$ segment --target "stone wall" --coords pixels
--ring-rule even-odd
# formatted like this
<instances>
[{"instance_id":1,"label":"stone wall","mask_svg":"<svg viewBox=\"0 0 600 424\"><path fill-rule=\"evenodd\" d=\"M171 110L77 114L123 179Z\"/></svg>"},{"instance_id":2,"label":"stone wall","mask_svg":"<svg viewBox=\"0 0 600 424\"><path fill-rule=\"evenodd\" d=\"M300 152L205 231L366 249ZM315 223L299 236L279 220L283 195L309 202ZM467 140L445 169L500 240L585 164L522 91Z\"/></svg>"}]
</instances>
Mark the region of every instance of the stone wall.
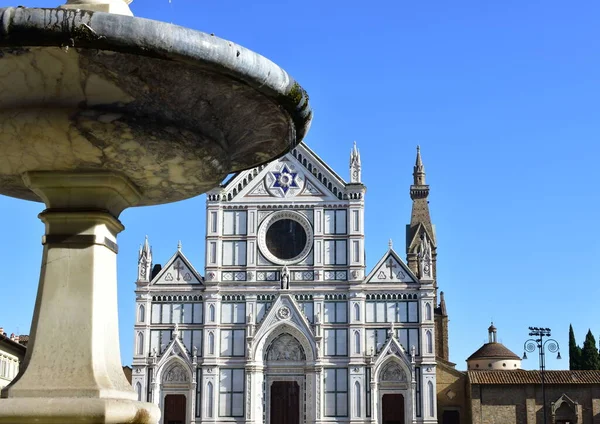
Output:
<instances>
[{"instance_id":1,"label":"stone wall","mask_svg":"<svg viewBox=\"0 0 600 424\"><path fill-rule=\"evenodd\" d=\"M436 308L436 312L434 316L435 324L435 339L436 355L437 357L447 361L449 360L449 348L448 325L448 316L440 314L439 308Z\"/></svg>"},{"instance_id":2,"label":"stone wall","mask_svg":"<svg viewBox=\"0 0 600 424\"><path fill-rule=\"evenodd\" d=\"M436 381L438 412L438 424L444 424L444 411L458 411L460 416L460 424L466 424L470 423L470 417L467 398L466 387L466 374L455 369L452 363L443 361L438 358L436 373Z\"/></svg>"},{"instance_id":3,"label":"stone wall","mask_svg":"<svg viewBox=\"0 0 600 424\"><path fill-rule=\"evenodd\" d=\"M471 384L469 388L469 400L473 424L543 424L543 412L541 407L543 402L541 385L527 384L501 385L481 384ZM577 403L574 410L564 405L561 411L572 412L572 417L577 419L577 424L600 424L600 385L577 385L557 384L555 385L546 385L547 422L551 424L552 420L551 404L555 402L564 394Z\"/></svg>"}]
</instances>

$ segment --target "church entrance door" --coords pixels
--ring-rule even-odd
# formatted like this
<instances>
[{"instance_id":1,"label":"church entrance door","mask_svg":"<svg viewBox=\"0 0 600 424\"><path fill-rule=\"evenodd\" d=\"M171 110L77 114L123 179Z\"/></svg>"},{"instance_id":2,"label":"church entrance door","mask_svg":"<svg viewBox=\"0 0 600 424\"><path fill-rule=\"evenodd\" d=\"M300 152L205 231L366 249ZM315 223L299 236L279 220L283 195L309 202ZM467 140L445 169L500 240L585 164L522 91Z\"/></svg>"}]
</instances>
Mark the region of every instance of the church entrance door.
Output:
<instances>
[{"instance_id":1,"label":"church entrance door","mask_svg":"<svg viewBox=\"0 0 600 424\"><path fill-rule=\"evenodd\" d=\"M384 394L382 401L382 424L405 424L404 415L404 399L403 395L399 394Z\"/></svg>"},{"instance_id":2,"label":"church entrance door","mask_svg":"<svg viewBox=\"0 0 600 424\"><path fill-rule=\"evenodd\" d=\"M186 424L186 399L185 395L174 395L172 394L165 397L164 406L164 424Z\"/></svg>"},{"instance_id":3,"label":"church entrance door","mask_svg":"<svg viewBox=\"0 0 600 424\"><path fill-rule=\"evenodd\" d=\"M271 399L270 424L299 424L299 417L300 413L299 404L299 386L297 382L289 381L274 381L271 387Z\"/></svg>"}]
</instances>

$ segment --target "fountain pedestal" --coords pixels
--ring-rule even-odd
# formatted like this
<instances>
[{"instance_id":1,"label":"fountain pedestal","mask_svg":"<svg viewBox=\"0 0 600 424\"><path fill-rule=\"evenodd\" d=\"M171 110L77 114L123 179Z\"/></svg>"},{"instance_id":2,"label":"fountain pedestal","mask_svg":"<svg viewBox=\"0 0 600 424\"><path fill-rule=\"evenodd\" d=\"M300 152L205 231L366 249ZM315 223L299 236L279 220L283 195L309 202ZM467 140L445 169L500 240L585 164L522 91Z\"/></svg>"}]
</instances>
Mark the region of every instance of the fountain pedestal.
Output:
<instances>
[{"instance_id":1,"label":"fountain pedestal","mask_svg":"<svg viewBox=\"0 0 600 424\"><path fill-rule=\"evenodd\" d=\"M119 214L127 207L136 205L142 197L137 188L125 177L113 172L32 172L23 174L24 184L44 201L47 209L39 215L45 226L44 245L38 293L31 331L31 341L23 366L27 370L7 390L8 399L1 400L0 422L90 422L117 423L128 422L133 417L140 422L156 422L161 414L155 405L136 401L138 397L125 377L121 367L118 328L116 255L118 250L117 236L124 228L118 219Z\"/></svg>"}]
</instances>

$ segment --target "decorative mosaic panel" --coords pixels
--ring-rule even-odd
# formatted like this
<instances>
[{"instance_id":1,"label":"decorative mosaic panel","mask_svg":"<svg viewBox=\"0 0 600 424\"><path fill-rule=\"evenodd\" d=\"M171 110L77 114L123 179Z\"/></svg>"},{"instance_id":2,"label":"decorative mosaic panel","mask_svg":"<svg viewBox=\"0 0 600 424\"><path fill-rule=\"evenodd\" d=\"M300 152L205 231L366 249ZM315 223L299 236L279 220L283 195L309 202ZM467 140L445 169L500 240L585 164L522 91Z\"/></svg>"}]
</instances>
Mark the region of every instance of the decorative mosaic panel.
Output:
<instances>
[{"instance_id":1,"label":"decorative mosaic panel","mask_svg":"<svg viewBox=\"0 0 600 424\"><path fill-rule=\"evenodd\" d=\"M279 279L279 272L277 271L258 271L256 275L256 280L259 281L278 281Z\"/></svg>"},{"instance_id":2,"label":"decorative mosaic panel","mask_svg":"<svg viewBox=\"0 0 600 424\"><path fill-rule=\"evenodd\" d=\"M229 271L225 272L222 272L222 281L246 281L246 272L242 271Z\"/></svg>"},{"instance_id":3,"label":"decorative mosaic panel","mask_svg":"<svg viewBox=\"0 0 600 424\"><path fill-rule=\"evenodd\" d=\"M327 281L346 281L347 279L347 271L324 271L324 280Z\"/></svg>"},{"instance_id":4,"label":"decorative mosaic panel","mask_svg":"<svg viewBox=\"0 0 600 424\"><path fill-rule=\"evenodd\" d=\"M313 271L294 271L292 274L292 279L295 281L313 281L314 279L314 275Z\"/></svg>"}]
</instances>

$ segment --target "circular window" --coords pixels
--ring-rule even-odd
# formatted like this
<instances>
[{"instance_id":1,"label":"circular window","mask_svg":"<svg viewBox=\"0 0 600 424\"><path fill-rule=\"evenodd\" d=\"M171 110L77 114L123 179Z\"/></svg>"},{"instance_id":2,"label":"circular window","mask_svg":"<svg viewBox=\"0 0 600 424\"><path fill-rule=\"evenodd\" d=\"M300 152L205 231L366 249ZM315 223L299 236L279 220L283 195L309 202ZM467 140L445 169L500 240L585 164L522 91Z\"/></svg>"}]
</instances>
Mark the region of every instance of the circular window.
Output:
<instances>
[{"instance_id":1,"label":"circular window","mask_svg":"<svg viewBox=\"0 0 600 424\"><path fill-rule=\"evenodd\" d=\"M307 237L306 232L300 223L291 219L282 219L275 222L267 229L266 236L266 244L269 251L277 257L284 260L288 260L297 257L303 250L306 244Z\"/></svg>"},{"instance_id":2,"label":"circular window","mask_svg":"<svg viewBox=\"0 0 600 424\"><path fill-rule=\"evenodd\" d=\"M306 217L299 213L288 211L281 211L271 214L261 225L258 235L258 242L260 250L267 260L277 264L286 265L296 263L305 258L310 251L313 242L312 229L310 224Z\"/></svg>"}]
</instances>

